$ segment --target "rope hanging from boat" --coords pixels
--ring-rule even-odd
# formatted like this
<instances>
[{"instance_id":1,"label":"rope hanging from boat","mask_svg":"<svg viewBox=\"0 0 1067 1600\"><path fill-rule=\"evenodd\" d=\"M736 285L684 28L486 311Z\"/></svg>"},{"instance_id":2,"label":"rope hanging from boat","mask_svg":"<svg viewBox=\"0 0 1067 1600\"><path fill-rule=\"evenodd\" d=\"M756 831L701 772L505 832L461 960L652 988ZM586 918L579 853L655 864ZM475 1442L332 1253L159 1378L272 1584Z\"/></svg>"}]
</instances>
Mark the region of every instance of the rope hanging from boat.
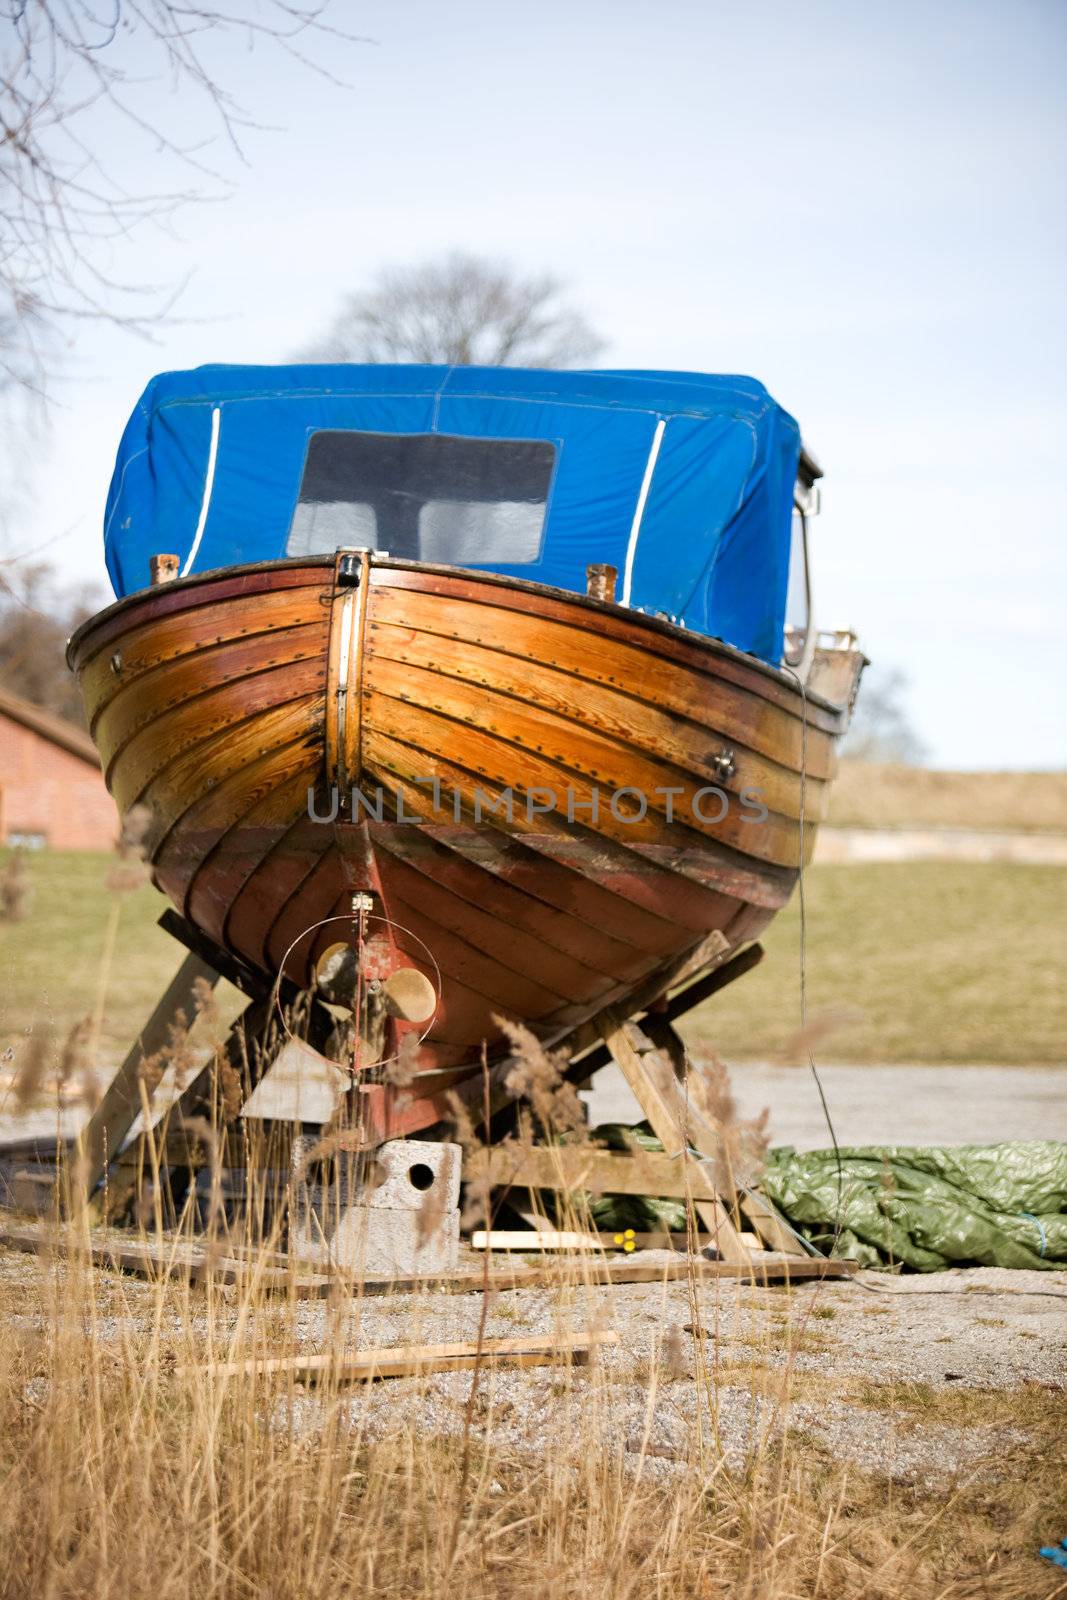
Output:
<instances>
[{"instance_id":1,"label":"rope hanging from boat","mask_svg":"<svg viewBox=\"0 0 1067 1600\"><path fill-rule=\"evenodd\" d=\"M807 685L805 679L787 665L783 665L783 671L794 680L801 694L802 708L801 775L799 821L798 865L798 893L800 924L799 974L800 992L800 1027L810 1070L815 1082L834 1153L837 1173L837 1200L833 1239L830 1255L836 1250L842 1227L844 1171L837 1136L824 1087L809 1040L808 1028L807 979L807 913L805 887L805 851L808 709ZM809 614L809 633L811 629L811 619Z\"/></svg>"}]
</instances>

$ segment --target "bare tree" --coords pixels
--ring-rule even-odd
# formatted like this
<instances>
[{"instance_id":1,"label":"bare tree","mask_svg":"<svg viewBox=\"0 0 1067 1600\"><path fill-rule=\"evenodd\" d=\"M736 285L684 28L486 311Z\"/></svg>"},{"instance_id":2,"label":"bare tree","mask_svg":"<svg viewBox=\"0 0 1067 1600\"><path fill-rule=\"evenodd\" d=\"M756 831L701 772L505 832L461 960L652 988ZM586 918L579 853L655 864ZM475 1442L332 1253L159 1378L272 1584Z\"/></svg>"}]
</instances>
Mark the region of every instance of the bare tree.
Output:
<instances>
[{"instance_id":1,"label":"bare tree","mask_svg":"<svg viewBox=\"0 0 1067 1600\"><path fill-rule=\"evenodd\" d=\"M842 748L844 755L866 761L922 765L927 758L928 750L913 728L904 703L909 685L908 677L898 669L881 669L874 667L867 670L863 679L850 729Z\"/></svg>"},{"instance_id":2,"label":"bare tree","mask_svg":"<svg viewBox=\"0 0 1067 1600\"><path fill-rule=\"evenodd\" d=\"M220 136L236 151L251 120L207 63L211 47L226 35L244 36L250 46L263 41L306 63L301 47L308 35L339 33L324 20L329 0L238 0L231 11L182 0L4 0L0 9L0 382L40 385L45 354L63 328L84 318L102 318L145 333L173 298L173 288L128 283L111 264L130 232L148 222L164 222L181 204L223 187L218 173L208 162L205 150ZM128 156L139 149L178 178L174 186L145 194L131 192L124 177ZM167 127L163 107L170 104L180 134Z\"/></svg>"},{"instance_id":3,"label":"bare tree","mask_svg":"<svg viewBox=\"0 0 1067 1600\"><path fill-rule=\"evenodd\" d=\"M498 263L463 254L452 254L442 260L383 271L368 291L349 295L325 336L306 354L312 360L437 363L463 365L558 367L578 365L595 357L604 344L581 314L561 302L562 283L549 274L523 276Z\"/></svg>"}]
</instances>

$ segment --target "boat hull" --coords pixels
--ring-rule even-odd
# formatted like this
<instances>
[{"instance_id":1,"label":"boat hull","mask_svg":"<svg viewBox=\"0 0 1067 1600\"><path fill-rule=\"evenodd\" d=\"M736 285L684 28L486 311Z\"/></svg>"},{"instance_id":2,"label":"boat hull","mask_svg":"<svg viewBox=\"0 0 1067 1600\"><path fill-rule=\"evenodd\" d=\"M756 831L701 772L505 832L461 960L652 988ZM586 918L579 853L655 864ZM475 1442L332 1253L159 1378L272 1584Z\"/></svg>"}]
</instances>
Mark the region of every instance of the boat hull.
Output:
<instances>
[{"instance_id":1,"label":"boat hull","mask_svg":"<svg viewBox=\"0 0 1067 1600\"><path fill-rule=\"evenodd\" d=\"M753 939L790 895L801 860L810 857L847 712L749 656L614 605L485 574L351 553L220 571L133 595L84 625L69 647L108 784L121 812L140 816L154 879L188 920L246 965L306 982L312 962L343 934L355 892L374 896L370 929L385 962L420 966L440 993L418 1064L424 1070L463 1068L500 1040L499 1017L520 1020L551 1039L662 976L665 988L684 967Z\"/></svg>"}]
</instances>

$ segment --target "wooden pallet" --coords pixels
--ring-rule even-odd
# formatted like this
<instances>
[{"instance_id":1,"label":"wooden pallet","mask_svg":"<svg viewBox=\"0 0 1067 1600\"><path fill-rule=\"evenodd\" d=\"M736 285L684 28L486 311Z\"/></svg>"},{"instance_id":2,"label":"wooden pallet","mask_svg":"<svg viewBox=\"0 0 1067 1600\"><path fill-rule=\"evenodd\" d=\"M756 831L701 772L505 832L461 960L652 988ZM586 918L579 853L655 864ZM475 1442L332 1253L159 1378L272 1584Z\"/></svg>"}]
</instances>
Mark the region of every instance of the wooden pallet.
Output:
<instances>
[{"instance_id":1,"label":"wooden pallet","mask_svg":"<svg viewBox=\"0 0 1067 1600\"><path fill-rule=\"evenodd\" d=\"M0 1246L32 1254L87 1259L99 1267L156 1281L167 1279L252 1286L265 1293L303 1299L441 1291L478 1293L581 1284L593 1288L622 1284L688 1281L703 1283L740 1278L758 1286L851 1276L858 1270L855 1262L831 1262L819 1257L788 1257L772 1251L753 1252L746 1267L684 1255L585 1256L532 1263L514 1258L489 1270L477 1263L446 1272L387 1277L306 1271L285 1253L243 1248L230 1242L212 1246L184 1239L123 1237L120 1230L57 1229L48 1225L11 1220L0 1221Z\"/></svg>"}]
</instances>

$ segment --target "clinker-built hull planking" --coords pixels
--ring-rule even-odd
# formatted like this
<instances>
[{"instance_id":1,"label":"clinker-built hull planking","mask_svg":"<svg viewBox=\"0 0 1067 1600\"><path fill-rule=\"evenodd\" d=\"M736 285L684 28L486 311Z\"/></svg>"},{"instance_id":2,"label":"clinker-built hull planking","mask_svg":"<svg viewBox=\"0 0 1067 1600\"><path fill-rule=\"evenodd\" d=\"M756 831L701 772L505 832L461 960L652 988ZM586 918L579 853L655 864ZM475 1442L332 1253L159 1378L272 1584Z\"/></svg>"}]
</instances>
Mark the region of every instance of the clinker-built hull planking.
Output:
<instances>
[{"instance_id":1,"label":"clinker-built hull planking","mask_svg":"<svg viewBox=\"0 0 1067 1600\"><path fill-rule=\"evenodd\" d=\"M579 1023L662 971L665 981L717 931L731 948L756 936L792 891L801 854L809 857L846 712L731 648L610 604L491 575L351 554L223 570L136 594L98 615L75 634L70 651L109 786L122 813L142 806L154 878L187 919L246 964L306 980L310 961L337 938L354 890L374 892L380 937L442 988L419 1066L454 1068L476 1059L482 1040L497 1038L494 1014L519 1018L549 1037ZM726 789L729 809L707 792Z\"/></svg>"}]
</instances>

